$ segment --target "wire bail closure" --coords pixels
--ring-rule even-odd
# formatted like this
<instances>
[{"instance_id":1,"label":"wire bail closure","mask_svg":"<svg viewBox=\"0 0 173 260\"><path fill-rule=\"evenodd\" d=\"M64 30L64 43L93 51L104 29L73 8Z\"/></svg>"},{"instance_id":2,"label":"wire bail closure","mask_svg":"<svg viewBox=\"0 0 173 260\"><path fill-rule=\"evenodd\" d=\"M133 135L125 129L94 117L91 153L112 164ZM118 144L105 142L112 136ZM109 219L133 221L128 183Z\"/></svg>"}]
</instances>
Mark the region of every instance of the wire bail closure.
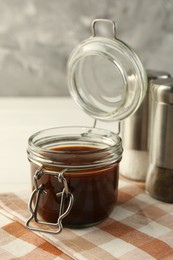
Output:
<instances>
[{"instance_id":1,"label":"wire bail closure","mask_svg":"<svg viewBox=\"0 0 173 260\"><path fill-rule=\"evenodd\" d=\"M121 123L119 120L117 123L117 128L116 135L119 135L121 131ZM97 120L97 119L94 119L94 122L92 128L89 132L93 131L91 130L94 129L96 128Z\"/></svg>"},{"instance_id":2,"label":"wire bail closure","mask_svg":"<svg viewBox=\"0 0 173 260\"><path fill-rule=\"evenodd\" d=\"M33 177L34 185L35 183L35 188L32 193L28 204L29 209L31 213L31 215L29 219L28 219L26 223L26 227L31 230L53 234L57 234L61 232L63 228L62 221L69 213L73 205L74 198L72 193L69 190L67 182L64 176L64 173L68 170L66 169L63 170L58 173L54 173L50 171L45 171L41 165L36 171ZM59 216L56 223L52 223L39 220L38 217L38 211L40 199L43 193L47 194L44 184L38 184L38 182L44 174L48 174L52 175L56 177L60 183L63 183L63 189L61 192L57 193L56 194L57 197L61 197L60 204L59 212ZM52 226L56 228L57 229L49 229L39 228L32 226L30 226L30 222L34 222L40 225L47 226ZM64 207L65 199L66 199L69 198L68 206L67 207L65 211L64 212ZM35 199L35 204L33 208L34 201Z\"/></svg>"},{"instance_id":3,"label":"wire bail closure","mask_svg":"<svg viewBox=\"0 0 173 260\"><path fill-rule=\"evenodd\" d=\"M92 23L92 36L95 37L96 37L96 30L95 29L96 23L101 22L111 23L113 27L113 36L116 40L116 32L117 30L115 21L110 20L106 19L95 19Z\"/></svg>"}]
</instances>

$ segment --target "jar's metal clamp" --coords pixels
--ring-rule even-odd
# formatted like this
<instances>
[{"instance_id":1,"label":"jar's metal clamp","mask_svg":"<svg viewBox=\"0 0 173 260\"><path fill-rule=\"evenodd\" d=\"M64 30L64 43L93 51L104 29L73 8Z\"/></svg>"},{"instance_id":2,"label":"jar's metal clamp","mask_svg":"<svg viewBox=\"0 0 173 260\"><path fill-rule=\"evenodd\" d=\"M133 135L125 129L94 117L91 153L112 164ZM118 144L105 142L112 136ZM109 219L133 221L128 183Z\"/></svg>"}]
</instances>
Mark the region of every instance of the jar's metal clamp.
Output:
<instances>
[{"instance_id":1,"label":"jar's metal clamp","mask_svg":"<svg viewBox=\"0 0 173 260\"><path fill-rule=\"evenodd\" d=\"M92 23L92 36L95 37L96 36L96 32L95 27L96 27L96 23L100 22L107 23L111 23L113 27L112 26L113 32L113 36L116 40L116 34L117 30L115 21L114 21L107 19L95 19Z\"/></svg>"},{"instance_id":2,"label":"jar's metal clamp","mask_svg":"<svg viewBox=\"0 0 173 260\"><path fill-rule=\"evenodd\" d=\"M119 135L121 131L121 123L119 120L117 123L117 128L116 135ZM92 129L96 128L97 120L95 119L91 130L88 132L91 132L92 130Z\"/></svg>"},{"instance_id":3,"label":"jar's metal clamp","mask_svg":"<svg viewBox=\"0 0 173 260\"><path fill-rule=\"evenodd\" d=\"M73 194L69 191L67 182L64 176L64 173L68 170L66 169L65 169L58 173L54 173L51 171L45 171L42 166L38 168L33 177L34 185L35 183L35 188L32 193L29 202L29 209L31 213L31 215L29 219L28 219L26 223L26 227L31 230L36 231L54 234L57 234L61 232L63 228L62 221L69 213L72 207L74 199ZM44 186L44 184L38 184L38 182L44 174L50 174L56 177L60 183L63 183L63 187L62 191L56 194L57 197L61 197L60 202L59 212L59 216L56 223L51 223L39 220L38 217L38 211L40 199L43 193L47 195L47 192ZM55 227L55 229L49 229L39 228L37 227L38 225ZM65 198L67 201L67 198L69 199L68 204L65 211L64 212L64 208ZM36 228L35 226L30 226L31 222L35 222L37 224ZM34 209L33 207L34 204Z\"/></svg>"}]
</instances>

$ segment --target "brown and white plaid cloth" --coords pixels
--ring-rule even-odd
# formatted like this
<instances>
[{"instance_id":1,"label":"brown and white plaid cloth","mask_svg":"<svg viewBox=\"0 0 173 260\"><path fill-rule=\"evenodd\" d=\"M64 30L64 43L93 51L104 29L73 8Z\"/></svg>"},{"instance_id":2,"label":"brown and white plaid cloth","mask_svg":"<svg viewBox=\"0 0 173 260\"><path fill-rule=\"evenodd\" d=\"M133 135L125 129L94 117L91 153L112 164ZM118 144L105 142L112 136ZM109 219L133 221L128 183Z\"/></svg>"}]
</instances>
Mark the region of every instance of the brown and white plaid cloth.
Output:
<instances>
[{"instance_id":1,"label":"brown and white plaid cloth","mask_svg":"<svg viewBox=\"0 0 173 260\"><path fill-rule=\"evenodd\" d=\"M144 186L124 179L120 179L119 188L118 203L108 219L96 226L84 229L70 229L64 228L62 232L57 235L53 235L42 233L35 233L28 230L23 225L29 215L26 199L23 195L9 194L0 194L0 200L0 259L35 259L78 259L83 260L87 259L91 260L102 259L143 260L160 259L173 260L173 204L168 204L155 200L145 193Z\"/></svg>"}]
</instances>

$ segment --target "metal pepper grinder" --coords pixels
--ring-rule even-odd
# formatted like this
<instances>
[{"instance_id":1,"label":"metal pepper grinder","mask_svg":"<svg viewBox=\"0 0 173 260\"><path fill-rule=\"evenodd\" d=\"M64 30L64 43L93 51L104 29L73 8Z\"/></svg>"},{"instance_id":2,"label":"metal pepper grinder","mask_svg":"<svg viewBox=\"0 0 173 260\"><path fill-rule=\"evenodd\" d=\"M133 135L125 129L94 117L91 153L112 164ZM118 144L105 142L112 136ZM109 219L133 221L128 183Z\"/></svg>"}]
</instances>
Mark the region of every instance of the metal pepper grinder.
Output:
<instances>
[{"instance_id":1,"label":"metal pepper grinder","mask_svg":"<svg viewBox=\"0 0 173 260\"><path fill-rule=\"evenodd\" d=\"M148 137L149 119L150 115L149 110L150 91L152 87L152 81L158 79L166 78L170 77L170 73L163 71L147 70L148 83L148 87L146 95L142 103L136 112L131 116L126 119L122 122L122 136L124 151L122 160L120 164L120 173L124 176L130 179L138 181L145 181L147 173L148 165Z\"/></svg>"},{"instance_id":2,"label":"metal pepper grinder","mask_svg":"<svg viewBox=\"0 0 173 260\"><path fill-rule=\"evenodd\" d=\"M151 114L150 135L149 158L149 165L147 177L146 182L146 191L152 196L160 200L167 202L173 203L173 77L168 79L162 79L154 81L151 93Z\"/></svg>"}]
</instances>

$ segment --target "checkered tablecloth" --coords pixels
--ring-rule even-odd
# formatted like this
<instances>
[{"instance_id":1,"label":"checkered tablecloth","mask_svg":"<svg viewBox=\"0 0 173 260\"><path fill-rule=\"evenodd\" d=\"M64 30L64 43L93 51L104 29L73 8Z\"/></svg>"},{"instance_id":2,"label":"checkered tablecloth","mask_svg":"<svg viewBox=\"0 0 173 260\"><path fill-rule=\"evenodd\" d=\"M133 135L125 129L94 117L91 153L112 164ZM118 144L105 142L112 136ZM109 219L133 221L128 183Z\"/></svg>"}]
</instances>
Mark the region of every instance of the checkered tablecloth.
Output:
<instances>
[{"instance_id":1,"label":"checkered tablecloth","mask_svg":"<svg viewBox=\"0 0 173 260\"><path fill-rule=\"evenodd\" d=\"M79 259L83 260L87 259L92 260L101 259L110 260L108 259L137 260L162 259L169 260L173 259L173 204L169 204L158 201L152 198L144 192L144 185L140 185L120 178L119 187L118 202L109 218L100 224L96 226L84 229L70 229L64 228L62 232L57 235L53 235L42 233L35 233L27 230L23 225L30 214L27 207L27 197L24 193L18 194L0 194L0 201L1 211L0 219L1 223L0 238L0 259L63 259ZM11 220L3 215L3 214L11 218Z\"/></svg>"},{"instance_id":2,"label":"checkered tablecloth","mask_svg":"<svg viewBox=\"0 0 173 260\"><path fill-rule=\"evenodd\" d=\"M19 259L28 259L32 260L43 259L57 260L62 259L69 260L73 258L69 257L60 250L49 243L42 238L24 228L21 224L16 221L11 220L3 215L1 210L0 221L0 259L4 260Z\"/></svg>"}]
</instances>

